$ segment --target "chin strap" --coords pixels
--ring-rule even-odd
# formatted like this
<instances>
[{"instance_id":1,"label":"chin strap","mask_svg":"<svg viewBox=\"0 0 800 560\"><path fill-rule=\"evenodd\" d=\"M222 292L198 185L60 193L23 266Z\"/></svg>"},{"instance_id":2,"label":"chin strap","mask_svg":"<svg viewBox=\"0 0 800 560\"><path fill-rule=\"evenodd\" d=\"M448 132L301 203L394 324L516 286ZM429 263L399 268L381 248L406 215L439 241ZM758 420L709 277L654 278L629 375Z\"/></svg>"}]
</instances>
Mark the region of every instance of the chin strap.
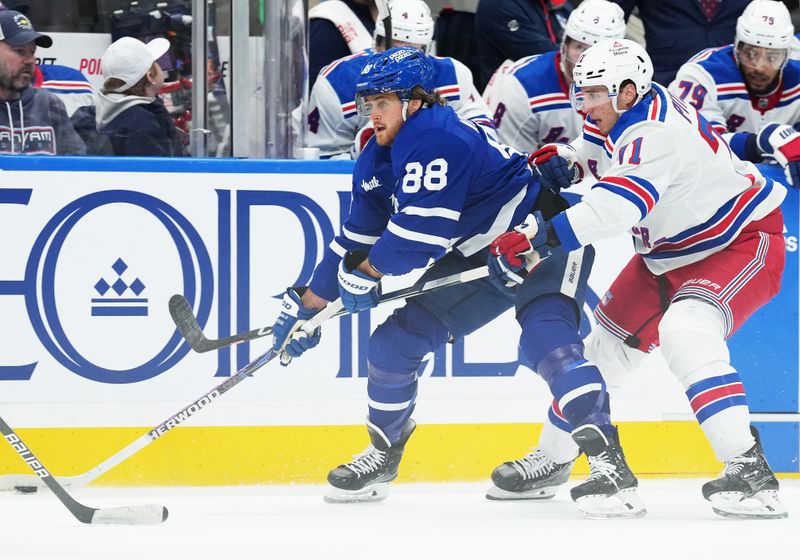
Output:
<instances>
[{"instance_id":1,"label":"chin strap","mask_svg":"<svg viewBox=\"0 0 800 560\"><path fill-rule=\"evenodd\" d=\"M408 116L408 108L409 102L407 101L402 101L402 117L404 122L407 120Z\"/></svg>"}]
</instances>

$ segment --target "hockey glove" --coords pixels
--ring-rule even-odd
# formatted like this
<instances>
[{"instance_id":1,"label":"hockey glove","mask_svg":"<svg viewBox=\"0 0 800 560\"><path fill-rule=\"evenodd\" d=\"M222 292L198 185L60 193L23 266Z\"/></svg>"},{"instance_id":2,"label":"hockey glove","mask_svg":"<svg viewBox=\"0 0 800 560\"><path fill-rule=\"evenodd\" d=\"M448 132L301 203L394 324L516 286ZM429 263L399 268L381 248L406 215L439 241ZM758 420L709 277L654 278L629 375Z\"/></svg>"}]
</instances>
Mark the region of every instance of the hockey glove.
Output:
<instances>
[{"instance_id":1,"label":"hockey glove","mask_svg":"<svg viewBox=\"0 0 800 560\"><path fill-rule=\"evenodd\" d=\"M565 189L581 180L583 176L581 167L578 163L578 156L576 151L570 146L566 144L547 144L529 156L528 161L540 175L540 182L543 187L551 190L555 193L559 193L561 189Z\"/></svg>"},{"instance_id":2,"label":"hockey glove","mask_svg":"<svg viewBox=\"0 0 800 560\"><path fill-rule=\"evenodd\" d=\"M361 271L356 267L367 258L367 253L363 251L349 251L340 263L338 275L340 297L344 308L353 313L369 309L377 305L381 294L380 279L371 276Z\"/></svg>"},{"instance_id":3,"label":"hockey glove","mask_svg":"<svg viewBox=\"0 0 800 560\"><path fill-rule=\"evenodd\" d=\"M304 323L318 313L318 309L306 308L303 304L301 298L306 289L305 287L289 288L286 292L282 301L282 310L272 328L273 340L273 350L280 353L280 363L284 366L288 365L292 359L301 355L307 350L319 344L321 337L321 330L318 326L310 336L301 329Z\"/></svg>"},{"instance_id":4,"label":"hockey glove","mask_svg":"<svg viewBox=\"0 0 800 560\"><path fill-rule=\"evenodd\" d=\"M502 234L490 244L490 250L491 256L487 263L491 277L503 280L508 288L516 284L522 284L527 274L537 266L541 260L550 256L554 248L549 242L546 224L542 217L541 212L537 211L530 215L524 223L515 227L513 231Z\"/></svg>"},{"instance_id":5,"label":"hockey glove","mask_svg":"<svg viewBox=\"0 0 800 560\"><path fill-rule=\"evenodd\" d=\"M758 147L764 155L772 156L784 169L785 175L789 184L795 187L800 187L800 133L791 126L772 123L761 128L756 138Z\"/></svg>"}]
</instances>

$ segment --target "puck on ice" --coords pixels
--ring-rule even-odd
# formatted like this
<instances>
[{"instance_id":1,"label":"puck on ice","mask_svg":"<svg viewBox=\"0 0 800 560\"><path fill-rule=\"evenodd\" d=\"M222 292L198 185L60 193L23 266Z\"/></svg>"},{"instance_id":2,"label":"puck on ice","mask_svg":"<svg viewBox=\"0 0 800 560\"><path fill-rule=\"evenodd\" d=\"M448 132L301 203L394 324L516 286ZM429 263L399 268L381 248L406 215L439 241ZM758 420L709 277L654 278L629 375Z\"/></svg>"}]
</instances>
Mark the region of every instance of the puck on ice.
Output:
<instances>
[{"instance_id":1,"label":"puck on ice","mask_svg":"<svg viewBox=\"0 0 800 560\"><path fill-rule=\"evenodd\" d=\"M16 492L20 493L21 494L30 494L35 493L39 490L36 486L15 486L14 488Z\"/></svg>"}]
</instances>

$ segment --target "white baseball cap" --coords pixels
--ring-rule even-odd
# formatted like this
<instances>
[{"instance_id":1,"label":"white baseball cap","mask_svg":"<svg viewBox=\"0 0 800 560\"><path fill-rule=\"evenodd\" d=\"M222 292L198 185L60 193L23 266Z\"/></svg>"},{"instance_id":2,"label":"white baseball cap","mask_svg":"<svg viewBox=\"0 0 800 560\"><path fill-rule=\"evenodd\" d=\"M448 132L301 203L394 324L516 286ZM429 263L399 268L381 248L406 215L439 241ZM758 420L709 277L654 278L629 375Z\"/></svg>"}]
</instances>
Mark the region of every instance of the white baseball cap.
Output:
<instances>
[{"instance_id":1,"label":"white baseball cap","mask_svg":"<svg viewBox=\"0 0 800 560\"><path fill-rule=\"evenodd\" d=\"M170 47L170 42L164 38L156 38L146 44L139 40L132 37L122 37L110 45L101 58L101 66L104 82L112 78L120 80L124 83L116 88L106 90L110 92L120 92L125 91L137 83L149 70L154 62L164 55Z\"/></svg>"}]
</instances>

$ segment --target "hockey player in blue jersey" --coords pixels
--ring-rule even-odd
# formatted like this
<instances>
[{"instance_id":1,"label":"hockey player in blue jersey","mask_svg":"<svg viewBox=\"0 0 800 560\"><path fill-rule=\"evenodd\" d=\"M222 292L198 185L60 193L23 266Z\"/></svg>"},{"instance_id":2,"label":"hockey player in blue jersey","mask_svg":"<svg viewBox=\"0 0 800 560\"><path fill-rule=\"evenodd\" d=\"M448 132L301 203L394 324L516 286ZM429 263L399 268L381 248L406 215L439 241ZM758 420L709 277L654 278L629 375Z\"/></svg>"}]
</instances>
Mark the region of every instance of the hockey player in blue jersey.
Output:
<instances>
[{"instance_id":1,"label":"hockey player in blue jersey","mask_svg":"<svg viewBox=\"0 0 800 560\"><path fill-rule=\"evenodd\" d=\"M669 89L699 111L727 141L734 152L741 158L755 163L774 160L784 168L788 182L796 187L800 187L800 133L794 129L800 125L800 62L789 57L795 30L788 10L782 2L771 0L753 0L737 21L735 41L733 45L701 51L680 68Z\"/></svg>"},{"instance_id":2,"label":"hockey player in blue jersey","mask_svg":"<svg viewBox=\"0 0 800 560\"><path fill-rule=\"evenodd\" d=\"M382 20L377 20L375 32L375 46L333 62L322 69L310 93L306 129L306 142L308 146L318 148L322 158L337 158L356 159L362 148L373 132L368 118L359 115L356 109L355 92L355 82L367 59L376 52L384 51L385 33ZM472 120L482 126L493 128L487 113L487 109L473 83L473 77L470 71L464 64L453 58L429 56L434 68L434 85L436 90L460 116ZM392 0L389 4L389 10L392 15L392 45L397 46L413 46L430 55L434 28L434 22L427 4L421 0Z\"/></svg>"},{"instance_id":3,"label":"hockey player in blue jersey","mask_svg":"<svg viewBox=\"0 0 800 560\"><path fill-rule=\"evenodd\" d=\"M348 219L317 268L308 289L289 288L283 301L284 308L273 328L275 349L280 351L285 362L319 343L319 330L307 337L298 327L328 301L341 297L346 309L356 312L377 304L382 276L403 274L435 262L421 282L485 265L489 242L546 200L523 154L494 141L481 127L459 117L452 108L442 105L433 91L431 60L416 49L402 47L371 56L357 82L359 112L370 116L376 132L357 162L353 179L353 201ZM540 368L558 368L563 356L552 349L562 349L568 362L582 351L577 325L594 252L591 248L556 255L531 271L536 280L519 289L486 278L411 299L373 332L368 347L368 430L371 442L367 450L330 472L328 501L372 501L386 497L386 483L395 480L404 448L415 427L412 417L417 394L417 374L424 356L454 338L463 337L514 306L541 332L531 344L544 359L537 362ZM602 383L594 366L577 365L587 383Z\"/></svg>"}]
</instances>

